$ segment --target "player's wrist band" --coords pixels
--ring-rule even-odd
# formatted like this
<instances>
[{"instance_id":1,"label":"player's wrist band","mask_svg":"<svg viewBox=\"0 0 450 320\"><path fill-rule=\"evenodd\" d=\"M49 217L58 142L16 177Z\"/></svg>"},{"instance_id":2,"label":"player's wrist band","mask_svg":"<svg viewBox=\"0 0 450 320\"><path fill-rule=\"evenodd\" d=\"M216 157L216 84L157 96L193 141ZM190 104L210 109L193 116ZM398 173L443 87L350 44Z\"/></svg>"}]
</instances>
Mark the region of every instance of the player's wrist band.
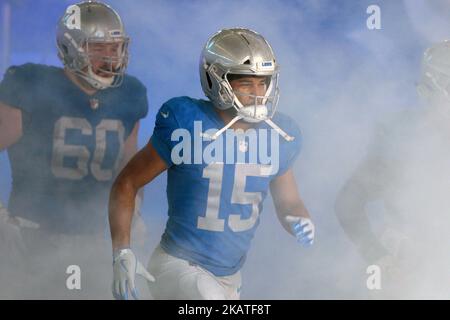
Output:
<instances>
[{"instance_id":1,"label":"player's wrist band","mask_svg":"<svg viewBox=\"0 0 450 320\"><path fill-rule=\"evenodd\" d=\"M131 252L131 247L129 246L121 246L119 247L118 247L114 249L113 250L113 257L114 259L119 256L122 252L126 250L130 250Z\"/></svg>"}]
</instances>

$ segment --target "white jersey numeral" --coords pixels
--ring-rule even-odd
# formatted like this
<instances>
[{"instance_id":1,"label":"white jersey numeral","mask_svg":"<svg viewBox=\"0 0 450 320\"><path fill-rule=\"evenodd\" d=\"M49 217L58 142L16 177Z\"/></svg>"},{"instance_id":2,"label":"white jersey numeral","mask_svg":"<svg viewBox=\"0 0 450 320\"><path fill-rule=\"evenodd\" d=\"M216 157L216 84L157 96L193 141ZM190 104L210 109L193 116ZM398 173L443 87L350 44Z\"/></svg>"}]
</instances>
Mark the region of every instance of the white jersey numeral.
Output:
<instances>
[{"instance_id":1,"label":"white jersey numeral","mask_svg":"<svg viewBox=\"0 0 450 320\"><path fill-rule=\"evenodd\" d=\"M204 217L198 216L197 227L200 229L212 231L224 231L224 219L219 219L219 209L222 186L223 169L224 165L223 163L213 163L205 167L203 171L203 178L209 178L209 184L207 202L206 214Z\"/></svg>"},{"instance_id":2,"label":"white jersey numeral","mask_svg":"<svg viewBox=\"0 0 450 320\"><path fill-rule=\"evenodd\" d=\"M237 232L245 231L251 229L255 224L259 215L259 205L262 200L262 196L261 192L249 192L245 191L246 180L248 176L255 176L260 177L265 176L269 176L271 172L271 165L239 163L235 165L235 173L231 199L232 204L251 205L252 209L251 217L244 219L238 214L229 214L228 225L232 231ZM203 178L209 178L209 185L207 203L206 215L198 217L197 228L210 231L224 231L225 219L220 219L219 214L221 194L222 189L223 173L224 163L212 163L203 170Z\"/></svg>"},{"instance_id":3,"label":"white jersey numeral","mask_svg":"<svg viewBox=\"0 0 450 320\"><path fill-rule=\"evenodd\" d=\"M88 174L88 168L87 164L90 156L90 153L87 147L78 145L69 145L65 144L65 137L68 129L76 129L80 130L82 135L92 135L92 128L87 119L62 117L55 123L53 148L52 157L52 172L56 177L74 180L79 180ZM73 157L77 158L76 167L72 168L64 167L63 165L65 157Z\"/></svg>"},{"instance_id":4,"label":"white jersey numeral","mask_svg":"<svg viewBox=\"0 0 450 320\"><path fill-rule=\"evenodd\" d=\"M80 180L89 174L89 168L94 177L99 181L107 181L113 179L113 170L118 168L123 153L125 130L121 120L103 120L98 124L94 131L88 121L82 118L62 117L55 123L54 134L51 169L55 177L76 180ZM106 132L116 132L118 136L119 150L113 169L103 169L101 166L106 153ZM74 145L66 144L65 138L67 131L71 129L80 130L82 135L89 136L95 135L95 151L89 167L88 165L91 154L87 147L80 145ZM64 167L64 159L67 157L76 158L76 167Z\"/></svg>"},{"instance_id":5,"label":"white jersey numeral","mask_svg":"<svg viewBox=\"0 0 450 320\"><path fill-rule=\"evenodd\" d=\"M124 142L125 130L123 125L121 121L115 120L103 120L96 126L96 148L94 153L94 157L91 164L91 170L96 179L100 181L107 181L113 178L113 169L102 169L101 165L105 156L106 148L106 132L117 132L118 136L119 148L119 155L116 160L114 164L114 168L118 168L121 160L122 151L124 146Z\"/></svg>"}]
</instances>

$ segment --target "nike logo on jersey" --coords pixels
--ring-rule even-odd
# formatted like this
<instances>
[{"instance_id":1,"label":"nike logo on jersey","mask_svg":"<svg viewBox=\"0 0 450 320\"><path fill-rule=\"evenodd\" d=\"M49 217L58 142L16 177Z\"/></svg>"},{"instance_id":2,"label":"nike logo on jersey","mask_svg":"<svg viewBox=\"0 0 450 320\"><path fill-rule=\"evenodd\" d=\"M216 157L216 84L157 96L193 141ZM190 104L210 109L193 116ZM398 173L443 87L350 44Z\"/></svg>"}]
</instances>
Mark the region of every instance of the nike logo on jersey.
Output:
<instances>
[{"instance_id":1,"label":"nike logo on jersey","mask_svg":"<svg viewBox=\"0 0 450 320\"><path fill-rule=\"evenodd\" d=\"M160 113L163 117L164 118L168 118L169 114L169 112L168 110L165 114L163 111L160 111Z\"/></svg>"}]
</instances>

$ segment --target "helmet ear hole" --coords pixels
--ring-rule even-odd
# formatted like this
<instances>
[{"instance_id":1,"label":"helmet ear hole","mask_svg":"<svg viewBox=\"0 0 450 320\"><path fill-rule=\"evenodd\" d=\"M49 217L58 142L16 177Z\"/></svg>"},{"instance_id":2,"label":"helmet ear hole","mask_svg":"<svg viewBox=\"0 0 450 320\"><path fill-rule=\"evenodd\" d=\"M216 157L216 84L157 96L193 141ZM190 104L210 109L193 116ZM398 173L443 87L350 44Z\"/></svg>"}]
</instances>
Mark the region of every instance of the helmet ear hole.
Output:
<instances>
[{"instance_id":1,"label":"helmet ear hole","mask_svg":"<svg viewBox=\"0 0 450 320\"><path fill-rule=\"evenodd\" d=\"M210 76L208 72L206 72L206 77L208 84L210 90L212 87L212 82Z\"/></svg>"}]
</instances>

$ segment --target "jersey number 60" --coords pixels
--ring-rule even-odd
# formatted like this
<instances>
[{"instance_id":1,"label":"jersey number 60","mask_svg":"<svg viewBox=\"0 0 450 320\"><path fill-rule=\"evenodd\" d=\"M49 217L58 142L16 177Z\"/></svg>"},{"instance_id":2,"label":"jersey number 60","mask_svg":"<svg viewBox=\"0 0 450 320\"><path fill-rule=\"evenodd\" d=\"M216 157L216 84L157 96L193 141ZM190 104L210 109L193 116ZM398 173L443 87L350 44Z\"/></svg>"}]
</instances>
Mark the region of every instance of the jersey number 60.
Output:
<instances>
[{"instance_id":1,"label":"jersey number 60","mask_svg":"<svg viewBox=\"0 0 450 320\"><path fill-rule=\"evenodd\" d=\"M56 122L54 132L54 140L52 158L52 172L56 177L74 180L80 180L89 174L89 168L94 177L99 181L107 181L113 179L113 169L105 169L101 167L106 151L106 132L118 132L119 152L113 168L118 167L123 150L125 129L121 121L109 119L104 119L96 126L94 131L91 125L86 119L80 118L62 117ZM90 136L95 132L95 148L91 163L88 167L89 160L91 156L89 149L85 146L81 145L74 145L66 144L65 139L67 129L73 129L81 131L81 135ZM76 167L64 167L64 157L76 158Z\"/></svg>"}]
</instances>

